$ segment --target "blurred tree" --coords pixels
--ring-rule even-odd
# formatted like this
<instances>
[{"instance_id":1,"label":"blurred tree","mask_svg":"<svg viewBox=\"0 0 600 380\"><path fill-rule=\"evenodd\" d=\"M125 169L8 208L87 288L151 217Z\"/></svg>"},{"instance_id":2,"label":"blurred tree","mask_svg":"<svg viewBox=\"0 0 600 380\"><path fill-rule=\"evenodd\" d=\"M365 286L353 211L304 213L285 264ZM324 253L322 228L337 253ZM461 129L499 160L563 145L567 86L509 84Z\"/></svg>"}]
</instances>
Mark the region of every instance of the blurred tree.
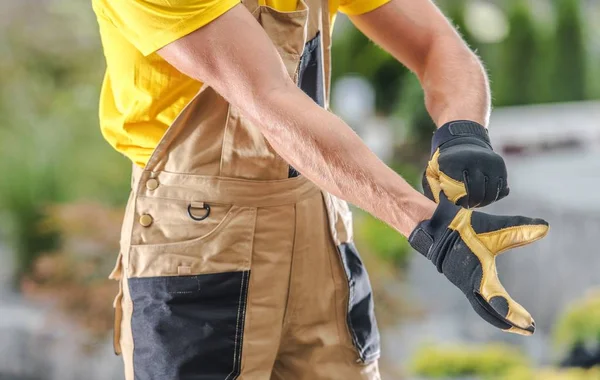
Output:
<instances>
[{"instance_id":1,"label":"blurred tree","mask_svg":"<svg viewBox=\"0 0 600 380\"><path fill-rule=\"evenodd\" d=\"M552 102L585 100L586 96L586 82L585 47L583 28L583 19L581 15L582 8L579 0L555 0L556 14L557 19L555 33L553 41L554 47L553 51L554 55L554 61L553 74L551 78L553 90L553 95Z\"/></svg>"},{"instance_id":2,"label":"blurred tree","mask_svg":"<svg viewBox=\"0 0 600 380\"><path fill-rule=\"evenodd\" d=\"M554 343L564 356L563 365L567 366L590 367L596 365L600 365L600 291L596 290L576 302L568 309L564 313L559 319L554 329L553 333Z\"/></svg>"},{"instance_id":3,"label":"blurred tree","mask_svg":"<svg viewBox=\"0 0 600 380\"><path fill-rule=\"evenodd\" d=\"M332 62L332 80L334 81L338 78L350 74L358 74L366 78L374 87L376 94L376 108L378 112L386 115L390 113L397 103L399 93L398 89L402 87L405 78L409 71L383 50L372 42L353 26L345 16L339 16L336 24L344 30L344 34L334 40L333 49L334 58Z\"/></svg>"},{"instance_id":4,"label":"blurred tree","mask_svg":"<svg viewBox=\"0 0 600 380\"><path fill-rule=\"evenodd\" d=\"M95 199L114 204L122 204L127 196L129 163L104 143L98 127L98 96L104 65L95 19L89 4L71 0L40 2L24 2L12 7L0 2L0 12L3 17L0 26L0 49L2 53L0 83L0 169L4 176L0 184L0 207L2 235L14 253L19 276L29 270L35 257L55 246L57 234L41 229L38 224L44 217L47 205L81 198Z\"/></svg>"},{"instance_id":5,"label":"blurred tree","mask_svg":"<svg viewBox=\"0 0 600 380\"><path fill-rule=\"evenodd\" d=\"M54 231L62 237L60 243L56 248L37 257L33 262L32 268L23 278L21 282L23 292L28 298L58 301L58 311L87 329L95 337L103 339L114 326L114 311L109 300L117 294L117 283L106 277L114 266L119 248L120 222L123 216L123 210L95 203L83 202L75 202L70 204L51 206L46 209L47 216L41 221L45 230Z\"/></svg>"},{"instance_id":6,"label":"blurred tree","mask_svg":"<svg viewBox=\"0 0 600 380\"><path fill-rule=\"evenodd\" d=\"M529 104L539 101L539 88L536 88L536 74L539 70L541 64L536 59L539 55L537 33L528 0L512 0L507 4L510 29L508 37L498 46L501 59L501 63L495 66L492 75L492 82L495 106L502 106Z\"/></svg>"}]
</instances>

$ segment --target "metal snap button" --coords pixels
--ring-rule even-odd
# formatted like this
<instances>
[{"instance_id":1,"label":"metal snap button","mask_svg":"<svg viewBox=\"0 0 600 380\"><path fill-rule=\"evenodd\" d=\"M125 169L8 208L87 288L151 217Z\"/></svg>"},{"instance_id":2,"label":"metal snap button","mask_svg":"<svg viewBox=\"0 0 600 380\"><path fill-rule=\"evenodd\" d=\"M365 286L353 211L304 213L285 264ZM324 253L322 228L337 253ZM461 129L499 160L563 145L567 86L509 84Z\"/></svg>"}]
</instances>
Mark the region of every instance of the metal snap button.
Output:
<instances>
[{"instance_id":1,"label":"metal snap button","mask_svg":"<svg viewBox=\"0 0 600 380\"><path fill-rule=\"evenodd\" d=\"M148 227L153 223L153 219L151 215L145 214L140 217L139 222L143 227Z\"/></svg>"},{"instance_id":2,"label":"metal snap button","mask_svg":"<svg viewBox=\"0 0 600 380\"><path fill-rule=\"evenodd\" d=\"M151 178L146 182L146 186L148 190L155 190L159 185L158 180Z\"/></svg>"}]
</instances>

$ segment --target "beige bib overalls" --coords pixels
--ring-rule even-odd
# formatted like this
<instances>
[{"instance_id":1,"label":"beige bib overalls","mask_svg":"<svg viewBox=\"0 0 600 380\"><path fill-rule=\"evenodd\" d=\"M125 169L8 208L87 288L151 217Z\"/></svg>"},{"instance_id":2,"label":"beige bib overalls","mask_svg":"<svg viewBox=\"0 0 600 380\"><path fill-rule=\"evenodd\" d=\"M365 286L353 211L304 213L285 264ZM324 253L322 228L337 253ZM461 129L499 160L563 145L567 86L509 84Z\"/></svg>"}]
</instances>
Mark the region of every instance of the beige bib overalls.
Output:
<instances>
[{"instance_id":1,"label":"beige bib overalls","mask_svg":"<svg viewBox=\"0 0 600 380\"><path fill-rule=\"evenodd\" d=\"M111 277L120 280L121 289L115 301L115 351L123 355L127 380L333 380L378 379L379 336L373 312L373 299L367 274L352 242L351 216L346 203L320 190L303 176L297 174L270 146L257 128L211 88L205 86L178 117L163 137L144 169L134 167L131 193L124 220L119 259ZM326 106L329 78L330 30L328 0L299 0L298 11L284 13L258 4L256 0L246 0L244 5L254 14L277 48L291 76L306 93L322 106Z\"/></svg>"}]
</instances>

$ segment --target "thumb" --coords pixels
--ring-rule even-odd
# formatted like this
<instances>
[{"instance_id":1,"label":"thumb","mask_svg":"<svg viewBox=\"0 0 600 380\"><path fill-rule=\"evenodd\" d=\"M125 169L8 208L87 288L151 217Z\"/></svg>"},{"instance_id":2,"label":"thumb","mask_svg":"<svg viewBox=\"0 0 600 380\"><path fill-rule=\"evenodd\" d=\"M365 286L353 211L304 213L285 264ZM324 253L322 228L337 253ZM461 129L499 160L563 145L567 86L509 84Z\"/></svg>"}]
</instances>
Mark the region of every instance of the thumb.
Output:
<instances>
[{"instance_id":1,"label":"thumb","mask_svg":"<svg viewBox=\"0 0 600 380\"><path fill-rule=\"evenodd\" d=\"M546 235L549 229L548 222L542 219L519 216L504 216L490 215L478 212L473 212L471 220L472 227L478 238L486 247L490 251L494 254L498 254L509 249L529 244L542 238Z\"/></svg>"},{"instance_id":2,"label":"thumb","mask_svg":"<svg viewBox=\"0 0 600 380\"><path fill-rule=\"evenodd\" d=\"M508 332L524 335L531 335L535 330L535 323L529 312L512 298L507 292L500 281L494 264L487 268L484 268L480 288L474 292L477 301L484 310L492 317L506 324L502 329Z\"/></svg>"},{"instance_id":3,"label":"thumb","mask_svg":"<svg viewBox=\"0 0 600 380\"><path fill-rule=\"evenodd\" d=\"M491 324L496 326L507 332L529 336L535 332L535 322L529 312L514 300L507 294L493 296L488 302L481 294L476 292L475 299L477 306L473 305L476 312Z\"/></svg>"}]
</instances>

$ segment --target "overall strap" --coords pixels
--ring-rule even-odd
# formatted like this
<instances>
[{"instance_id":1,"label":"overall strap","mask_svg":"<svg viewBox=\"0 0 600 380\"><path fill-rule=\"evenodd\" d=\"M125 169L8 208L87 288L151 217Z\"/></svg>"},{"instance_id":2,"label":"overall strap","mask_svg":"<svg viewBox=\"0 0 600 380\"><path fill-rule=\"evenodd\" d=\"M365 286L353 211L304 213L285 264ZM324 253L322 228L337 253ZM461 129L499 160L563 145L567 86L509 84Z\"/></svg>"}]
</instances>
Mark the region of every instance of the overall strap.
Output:
<instances>
[{"instance_id":1,"label":"overall strap","mask_svg":"<svg viewBox=\"0 0 600 380\"><path fill-rule=\"evenodd\" d=\"M260 7L259 0L243 0L243 3L249 11L253 14L254 14L256 10Z\"/></svg>"},{"instance_id":2,"label":"overall strap","mask_svg":"<svg viewBox=\"0 0 600 380\"><path fill-rule=\"evenodd\" d=\"M322 0L321 11L321 28L323 47L323 63L325 87L324 86L325 94L325 108L328 109L329 105L331 78L331 16L329 8L329 0Z\"/></svg>"}]
</instances>

